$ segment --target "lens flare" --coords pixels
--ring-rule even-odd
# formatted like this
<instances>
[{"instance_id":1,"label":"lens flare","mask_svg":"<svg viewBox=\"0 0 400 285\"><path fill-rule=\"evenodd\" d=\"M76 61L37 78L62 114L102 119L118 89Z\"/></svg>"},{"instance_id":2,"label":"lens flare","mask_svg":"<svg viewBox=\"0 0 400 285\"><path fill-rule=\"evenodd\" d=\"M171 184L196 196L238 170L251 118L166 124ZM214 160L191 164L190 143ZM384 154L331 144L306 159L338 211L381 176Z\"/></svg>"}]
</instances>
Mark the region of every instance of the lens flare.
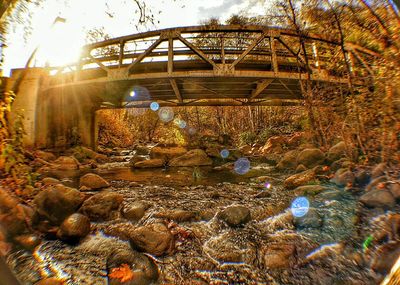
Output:
<instances>
[{"instance_id":1,"label":"lens flare","mask_svg":"<svg viewBox=\"0 0 400 285\"><path fill-rule=\"evenodd\" d=\"M193 127L189 127L188 129L188 133L191 135L193 135L198 131Z\"/></svg>"},{"instance_id":2,"label":"lens flare","mask_svg":"<svg viewBox=\"0 0 400 285\"><path fill-rule=\"evenodd\" d=\"M167 107L164 107L160 108L158 113L160 120L164 122L168 122L172 121L174 117L174 113L172 109L173 108Z\"/></svg>"},{"instance_id":3,"label":"lens flare","mask_svg":"<svg viewBox=\"0 0 400 285\"><path fill-rule=\"evenodd\" d=\"M247 158L243 157L241 158L239 158L234 164L234 168L235 172L242 175L247 173L250 169L250 162Z\"/></svg>"},{"instance_id":4,"label":"lens flare","mask_svg":"<svg viewBox=\"0 0 400 285\"><path fill-rule=\"evenodd\" d=\"M159 108L159 104L156 102L152 102L150 105L150 109L153 111L157 111Z\"/></svg>"},{"instance_id":5,"label":"lens flare","mask_svg":"<svg viewBox=\"0 0 400 285\"><path fill-rule=\"evenodd\" d=\"M268 182L267 181L264 185L264 187L267 189L269 189L273 186Z\"/></svg>"},{"instance_id":6,"label":"lens flare","mask_svg":"<svg viewBox=\"0 0 400 285\"><path fill-rule=\"evenodd\" d=\"M180 122L178 124L179 128L184 129L185 128L187 124L184 120L180 120Z\"/></svg>"},{"instance_id":7,"label":"lens flare","mask_svg":"<svg viewBox=\"0 0 400 285\"><path fill-rule=\"evenodd\" d=\"M136 95L135 89L134 91L133 89L130 93L130 97L135 97Z\"/></svg>"},{"instance_id":8,"label":"lens flare","mask_svg":"<svg viewBox=\"0 0 400 285\"><path fill-rule=\"evenodd\" d=\"M224 149L220 151L220 156L225 159L226 158L229 156L229 151L230 150Z\"/></svg>"},{"instance_id":9,"label":"lens flare","mask_svg":"<svg viewBox=\"0 0 400 285\"><path fill-rule=\"evenodd\" d=\"M310 206L308 199L305 197L298 197L292 202L291 207L291 211L294 217L302 217L306 215L309 209L309 204Z\"/></svg>"}]
</instances>

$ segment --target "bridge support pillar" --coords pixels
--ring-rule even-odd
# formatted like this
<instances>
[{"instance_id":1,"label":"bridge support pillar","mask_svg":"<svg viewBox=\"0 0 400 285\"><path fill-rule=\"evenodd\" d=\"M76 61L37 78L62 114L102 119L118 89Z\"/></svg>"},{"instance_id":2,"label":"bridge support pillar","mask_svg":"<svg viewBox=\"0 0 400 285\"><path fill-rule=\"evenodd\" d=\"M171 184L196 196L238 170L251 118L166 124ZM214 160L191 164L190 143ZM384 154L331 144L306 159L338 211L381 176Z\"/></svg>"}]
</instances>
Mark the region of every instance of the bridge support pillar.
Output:
<instances>
[{"instance_id":1,"label":"bridge support pillar","mask_svg":"<svg viewBox=\"0 0 400 285\"><path fill-rule=\"evenodd\" d=\"M45 69L41 68L31 68L23 70L14 70L8 84L7 89L11 90L15 86L17 81L19 81L16 97L12 105L12 109L10 117L10 120L12 127L19 114L23 116L22 121L26 135L24 137L24 144L28 147L34 147L37 138L36 133L36 129L38 100L41 86L42 86L48 75Z\"/></svg>"},{"instance_id":2,"label":"bridge support pillar","mask_svg":"<svg viewBox=\"0 0 400 285\"><path fill-rule=\"evenodd\" d=\"M23 115L23 123L26 134L24 138L24 145L28 147L65 149L75 144L83 145L92 148L96 148L96 116L95 111L98 103L91 94L76 91L75 89L61 89L46 91L42 91L48 88L49 75L46 70L41 68L30 68L23 71L19 70L14 70L8 87L18 80L21 79L16 97L12 106L11 121L13 123L19 114ZM20 78L21 72L24 72L24 76Z\"/></svg>"}]
</instances>

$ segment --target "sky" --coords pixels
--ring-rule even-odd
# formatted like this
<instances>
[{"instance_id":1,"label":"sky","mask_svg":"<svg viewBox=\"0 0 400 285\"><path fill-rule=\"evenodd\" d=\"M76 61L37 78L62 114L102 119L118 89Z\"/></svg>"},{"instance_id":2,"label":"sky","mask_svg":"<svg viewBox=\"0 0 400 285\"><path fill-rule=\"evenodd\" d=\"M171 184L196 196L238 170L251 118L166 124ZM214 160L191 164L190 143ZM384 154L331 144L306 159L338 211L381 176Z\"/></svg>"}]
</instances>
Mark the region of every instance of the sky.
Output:
<instances>
[{"instance_id":1,"label":"sky","mask_svg":"<svg viewBox=\"0 0 400 285\"><path fill-rule=\"evenodd\" d=\"M29 57L35 48L39 47L33 63L37 66L43 66L47 61L52 65L62 65L75 61L79 55L80 48L85 42L87 31L94 28L104 27L105 32L114 37L137 33L136 27L138 15L134 13L137 9L133 0L115 0L111 1L103 0L44 0L42 7L31 6L30 27L32 31L24 40L22 25L12 27L8 36L8 46L4 51L5 64L3 74L8 76L11 68L24 67ZM196 25L210 18L218 18L223 21L231 15L241 12L250 16L263 14L267 5L262 3L270 0L154 0L145 0L146 5L154 15L156 24L138 28L142 31L172 27ZM58 22L53 24L58 16L66 19L65 23Z\"/></svg>"}]
</instances>

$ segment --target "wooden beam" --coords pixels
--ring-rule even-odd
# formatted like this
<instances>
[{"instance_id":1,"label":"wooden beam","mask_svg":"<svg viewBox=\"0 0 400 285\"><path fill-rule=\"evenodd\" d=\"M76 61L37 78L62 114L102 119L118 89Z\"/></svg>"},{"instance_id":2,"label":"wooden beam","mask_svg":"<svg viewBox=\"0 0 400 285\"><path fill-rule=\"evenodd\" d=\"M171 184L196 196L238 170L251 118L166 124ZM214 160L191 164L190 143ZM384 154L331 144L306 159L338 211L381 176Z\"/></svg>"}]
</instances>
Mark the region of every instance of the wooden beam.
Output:
<instances>
[{"instance_id":1,"label":"wooden beam","mask_svg":"<svg viewBox=\"0 0 400 285\"><path fill-rule=\"evenodd\" d=\"M141 61L155 48L163 41L165 40L161 38L158 38L150 47L146 49L146 51L138 56L135 61L132 62L128 67L128 73L132 67Z\"/></svg>"},{"instance_id":2,"label":"wooden beam","mask_svg":"<svg viewBox=\"0 0 400 285\"><path fill-rule=\"evenodd\" d=\"M225 64L225 47L224 38L225 37L221 36L221 58L222 64Z\"/></svg>"},{"instance_id":3,"label":"wooden beam","mask_svg":"<svg viewBox=\"0 0 400 285\"><path fill-rule=\"evenodd\" d=\"M88 55L92 60L92 61L98 65L99 65L99 67L107 72L109 71L109 68L107 67L100 61L95 58L89 53Z\"/></svg>"},{"instance_id":4,"label":"wooden beam","mask_svg":"<svg viewBox=\"0 0 400 285\"><path fill-rule=\"evenodd\" d=\"M281 38L278 38L278 41L288 50L296 57L297 57L300 62L305 65L306 65L304 58L300 55L302 54L298 54L293 51Z\"/></svg>"},{"instance_id":5,"label":"wooden beam","mask_svg":"<svg viewBox=\"0 0 400 285\"><path fill-rule=\"evenodd\" d=\"M120 68L122 66L124 54L124 45L125 45L124 41L121 41L120 43L119 58L119 62L118 60L119 64L118 67Z\"/></svg>"},{"instance_id":6,"label":"wooden beam","mask_svg":"<svg viewBox=\"0 0 400 285\"><path fill-rule=\"evenodd\" d=\"M282 82L283 81L279 79L279 81L282 85L282 87L283 85L285 89L288 90L291 95L296 96L290 88L288 88L286 84Z\"/></svg>"},{"instance_id":7,"label":"wooden beam","mask_svg":"<svg viewBox=\"0 0 400 285\"><path fill-rule=\"evenodd\" d=\"M253 99L262 93L274 80L275 79L266 79L258 83L256 89L254 89L250 96L250 100Z\"/></svg>"},{"instance_id":8,"label":"wooden beam","mask_svg":"<svg viewBox=\"0 0 400 285\"><path fill-rule=\"evenodd\" d=\"M168 74L172 74L173 70L173 60L174 56L173 49L173 39L171 36L168 40L168 62L167 64Z\"/></svg>"},{"instance_id":9,"label":"wooden beam","mask_svg":"<svg viewBox=\"0 0 400 285\"><path fill-rule=\"evenodd\" d=\"M183 102L182 96L181 94L178 86L175 79L170 79L170 83L177 98L179 102Z\"/></svg>"},{"instance_id":10,"label":"wooden beam","mask_svg":"<svg viewBox=\"0 0 400 285\"><path fill-rule=\"evenodd\" d=\"M355 57L364 67L365 68L366 68L369 74L373 76L374 74L373 70L372 70L364 60L360 54L355 50L350 50L350 51Z\"/></svg>"},{"instance_id":11,"label":"wooden beam","mask_svg":"<svg viewBox=\"0 0 400 285\"><path fill-rule=\"evenodd\" d=\"M276 50L275 41L275 37L270 37L271 56L272 64L273 71L276 73L279 72L277 57Z\"/></svg>"},{"instance_id":12,"label":"wooden beam","mask_svg":"<svg viewBox=\"0 0 400 285\"><path fill-rule=\"evenodd\" d=\"M265 34L263 34L260 36L255 40L252 43L235 61L232 64L233 67L237 65L238 63L242 61L245 56L250 52L265 38Z\"/></svg>"},{"instance_id":13,"label":"wooden beam","mask_svg":"<svg viewBox=\"0 0 400 285\"><path fill-rule=\"evenodd\" d=\"M180 35L179 35L178 39L188 47L201 58L205 61L211 65L215 68L216 68L216 64L210 59L208 58L206 54L205 54L199 49L192 44Z\"/></svg>"}]
</instances>

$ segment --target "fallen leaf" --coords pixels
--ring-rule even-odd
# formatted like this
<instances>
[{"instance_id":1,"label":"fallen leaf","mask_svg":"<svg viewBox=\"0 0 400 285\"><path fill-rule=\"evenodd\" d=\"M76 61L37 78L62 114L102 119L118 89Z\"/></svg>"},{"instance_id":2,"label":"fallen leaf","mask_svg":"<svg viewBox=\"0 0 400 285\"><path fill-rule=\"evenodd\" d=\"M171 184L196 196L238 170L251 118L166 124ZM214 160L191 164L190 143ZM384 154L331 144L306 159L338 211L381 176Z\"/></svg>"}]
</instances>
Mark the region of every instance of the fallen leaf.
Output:
<instances>
[{"instance_id":1,"label":"fallen leaf","mask_svg":"<svg viewBox=\"0 0 400 285\"><path fill-rule=\"evenodd\" d=\"M112 269L110 274L109 275L110 278L116 279L120 279L119 281L123 283L131 280L134 278L134 273L131 269L128 264L122 264L120 267Z\"/></svg>"}]
</instances>

